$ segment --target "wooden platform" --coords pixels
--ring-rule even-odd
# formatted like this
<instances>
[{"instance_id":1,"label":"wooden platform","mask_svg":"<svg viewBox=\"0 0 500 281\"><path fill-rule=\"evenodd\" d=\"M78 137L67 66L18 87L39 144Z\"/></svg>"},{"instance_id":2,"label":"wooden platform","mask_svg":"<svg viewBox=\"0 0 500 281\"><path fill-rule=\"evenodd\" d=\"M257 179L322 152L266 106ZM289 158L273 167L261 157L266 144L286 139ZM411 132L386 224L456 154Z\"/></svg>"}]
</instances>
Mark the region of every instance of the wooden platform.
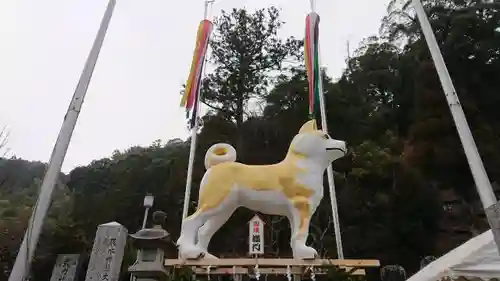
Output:
<instances>
[{"instance_id":1,"label":"wooden platform","mask_svg":"<svg viewBox=\"0 0 500 281\"><path fill-rule=\"evenodd\" d=\"M210 275L246 275L253 274L254 270L251 266L250 268L236 267L232 268L228 267L219 268L210 268ZM287 274L287 268L259 268L260 275L283 275ZM291 267L289 272L293 275L299 275L306 274L309 272L301 268L295 267ZM192 267L193 272L197 275L207 275L208 273L207 268ZM367 275L365 269L356 269L351 272L352 275L361 276ZM324 268L322 269L314 269L314 273L317 275L324 275L329 272ZM341 268L347 271L351 271L352 268Z\"/></svg>"},{"instance_id":2,"label":"wooden platform","mask_svg":"<svg viewBox=\"0 0 500 281\"><path fill-rule=\"evenodd\" d=\"M336 266L344 270L349 271L354 275L365 275L365 268L379 267L381 263L377 260L333 259L323 259L305 260L270 258L259 258L255 259L249 258L237 258L223 259L211 259L192 260L174 259L168 259L164 261L167 268L179 268L183 267L192 269L195 274L204 275L208 274L208 269L210 274L217 275L244 275L254 273L254 267L258 265L260 274L265 275L282 275L287 273L287 267L290 267L290 273L294 275L301 274L305 274L313 268L315 274L326 274L329 266Z\"/></svg>"}]
</instances>

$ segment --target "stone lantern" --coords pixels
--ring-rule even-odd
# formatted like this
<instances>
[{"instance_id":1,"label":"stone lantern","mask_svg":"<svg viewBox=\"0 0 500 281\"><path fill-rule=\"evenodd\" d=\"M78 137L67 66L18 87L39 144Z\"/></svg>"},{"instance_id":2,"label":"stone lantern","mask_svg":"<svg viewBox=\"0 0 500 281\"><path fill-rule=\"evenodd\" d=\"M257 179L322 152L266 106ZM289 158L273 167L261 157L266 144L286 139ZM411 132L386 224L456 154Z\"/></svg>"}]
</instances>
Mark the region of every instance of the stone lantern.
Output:
<instances>
[{"instance_id":1,"label":"stone lantern","mask_svg":"<svg viewBox=\"0 0 500 281\"><path fill-rule=\"evenodd\" d=\"M165 280L167 276L167 272L164 266L165 254L171 243L170 235L166 230L161 227L166 218L166 213L158 211L153 214L153 227L151 228L142 229L135 233L130 235L133 241L132 243L137 250L138 250L137 259L133 265L128 268L128 270L135 281L160 281Z\"/></svg>"}]
</instances>

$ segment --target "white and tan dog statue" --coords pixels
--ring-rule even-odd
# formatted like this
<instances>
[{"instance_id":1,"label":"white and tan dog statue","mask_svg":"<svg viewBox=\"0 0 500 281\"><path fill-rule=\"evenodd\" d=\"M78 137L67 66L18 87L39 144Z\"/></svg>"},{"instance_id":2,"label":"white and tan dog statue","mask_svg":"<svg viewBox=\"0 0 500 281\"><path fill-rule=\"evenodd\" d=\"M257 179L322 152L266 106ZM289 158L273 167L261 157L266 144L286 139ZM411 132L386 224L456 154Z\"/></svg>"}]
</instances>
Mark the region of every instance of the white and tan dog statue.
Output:
<instances>
[{"instance_id":1,"label":"white and tan dog statue","mask_svg":"<svg viewBox=\"0 0 500 281\"><path fill-rule=\"evenodd\" d=\"M323 174L328 165L333 161L344 156L346 152L346 145L344 141L332 139L329 135L317 129L315 121L311 120L304 124L292 141L286 157L282 162L272 165L247 165L236 162L236 151L231 145L222 143L213 145L207 152L205 158L205 166L207 170L200 185L198 208L196 212L184 220L180 237L177 242L180 256L187 259L210 258L216 258L207 252L208 245L213 235L230 217L237 208L242 206L250 209L268 214L285 216L289 219L292 231L291 242L294 259L314 259L317 255L317 251L305 245L309 234L309 223L311 218L323 197Z\"/></svg>"}]
</instances>

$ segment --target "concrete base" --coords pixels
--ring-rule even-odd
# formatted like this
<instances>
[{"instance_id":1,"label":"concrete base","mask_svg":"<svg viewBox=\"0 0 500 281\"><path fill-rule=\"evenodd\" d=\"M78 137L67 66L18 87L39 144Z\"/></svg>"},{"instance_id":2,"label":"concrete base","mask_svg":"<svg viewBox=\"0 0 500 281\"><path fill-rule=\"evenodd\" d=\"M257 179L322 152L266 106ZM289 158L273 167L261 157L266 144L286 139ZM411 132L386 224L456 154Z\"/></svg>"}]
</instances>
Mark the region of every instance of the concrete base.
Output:
<instances>
[{"instance_id":1,"label":"concrete base","mask_svg":"<svg viewBox=\"0 0 500 281\"><path fill-rule=\"evenodd\" d=\"M498 202L491 206L486 209L485 212L492 231L497 246L500 253L500 201L498 201Z\"/></svg>"}]
</instances>

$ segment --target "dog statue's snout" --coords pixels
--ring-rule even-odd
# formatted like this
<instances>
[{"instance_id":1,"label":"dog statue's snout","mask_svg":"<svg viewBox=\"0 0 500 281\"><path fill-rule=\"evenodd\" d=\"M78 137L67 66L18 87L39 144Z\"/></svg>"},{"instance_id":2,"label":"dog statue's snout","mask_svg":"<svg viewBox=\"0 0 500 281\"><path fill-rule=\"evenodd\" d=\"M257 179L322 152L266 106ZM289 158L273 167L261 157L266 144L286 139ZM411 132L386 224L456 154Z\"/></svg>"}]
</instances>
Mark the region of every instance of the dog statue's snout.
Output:
<instances>
[{"instance_id":1,"label":"dog statue's snout","mask_svg":"<svg viewBox=\"0 0 500 281\"><path fill-rule=\"evenodd\" d=\"M347 153L347 142L343 141L339 141L343 151L346 153Z\"/></svg>"}]
</instances>

